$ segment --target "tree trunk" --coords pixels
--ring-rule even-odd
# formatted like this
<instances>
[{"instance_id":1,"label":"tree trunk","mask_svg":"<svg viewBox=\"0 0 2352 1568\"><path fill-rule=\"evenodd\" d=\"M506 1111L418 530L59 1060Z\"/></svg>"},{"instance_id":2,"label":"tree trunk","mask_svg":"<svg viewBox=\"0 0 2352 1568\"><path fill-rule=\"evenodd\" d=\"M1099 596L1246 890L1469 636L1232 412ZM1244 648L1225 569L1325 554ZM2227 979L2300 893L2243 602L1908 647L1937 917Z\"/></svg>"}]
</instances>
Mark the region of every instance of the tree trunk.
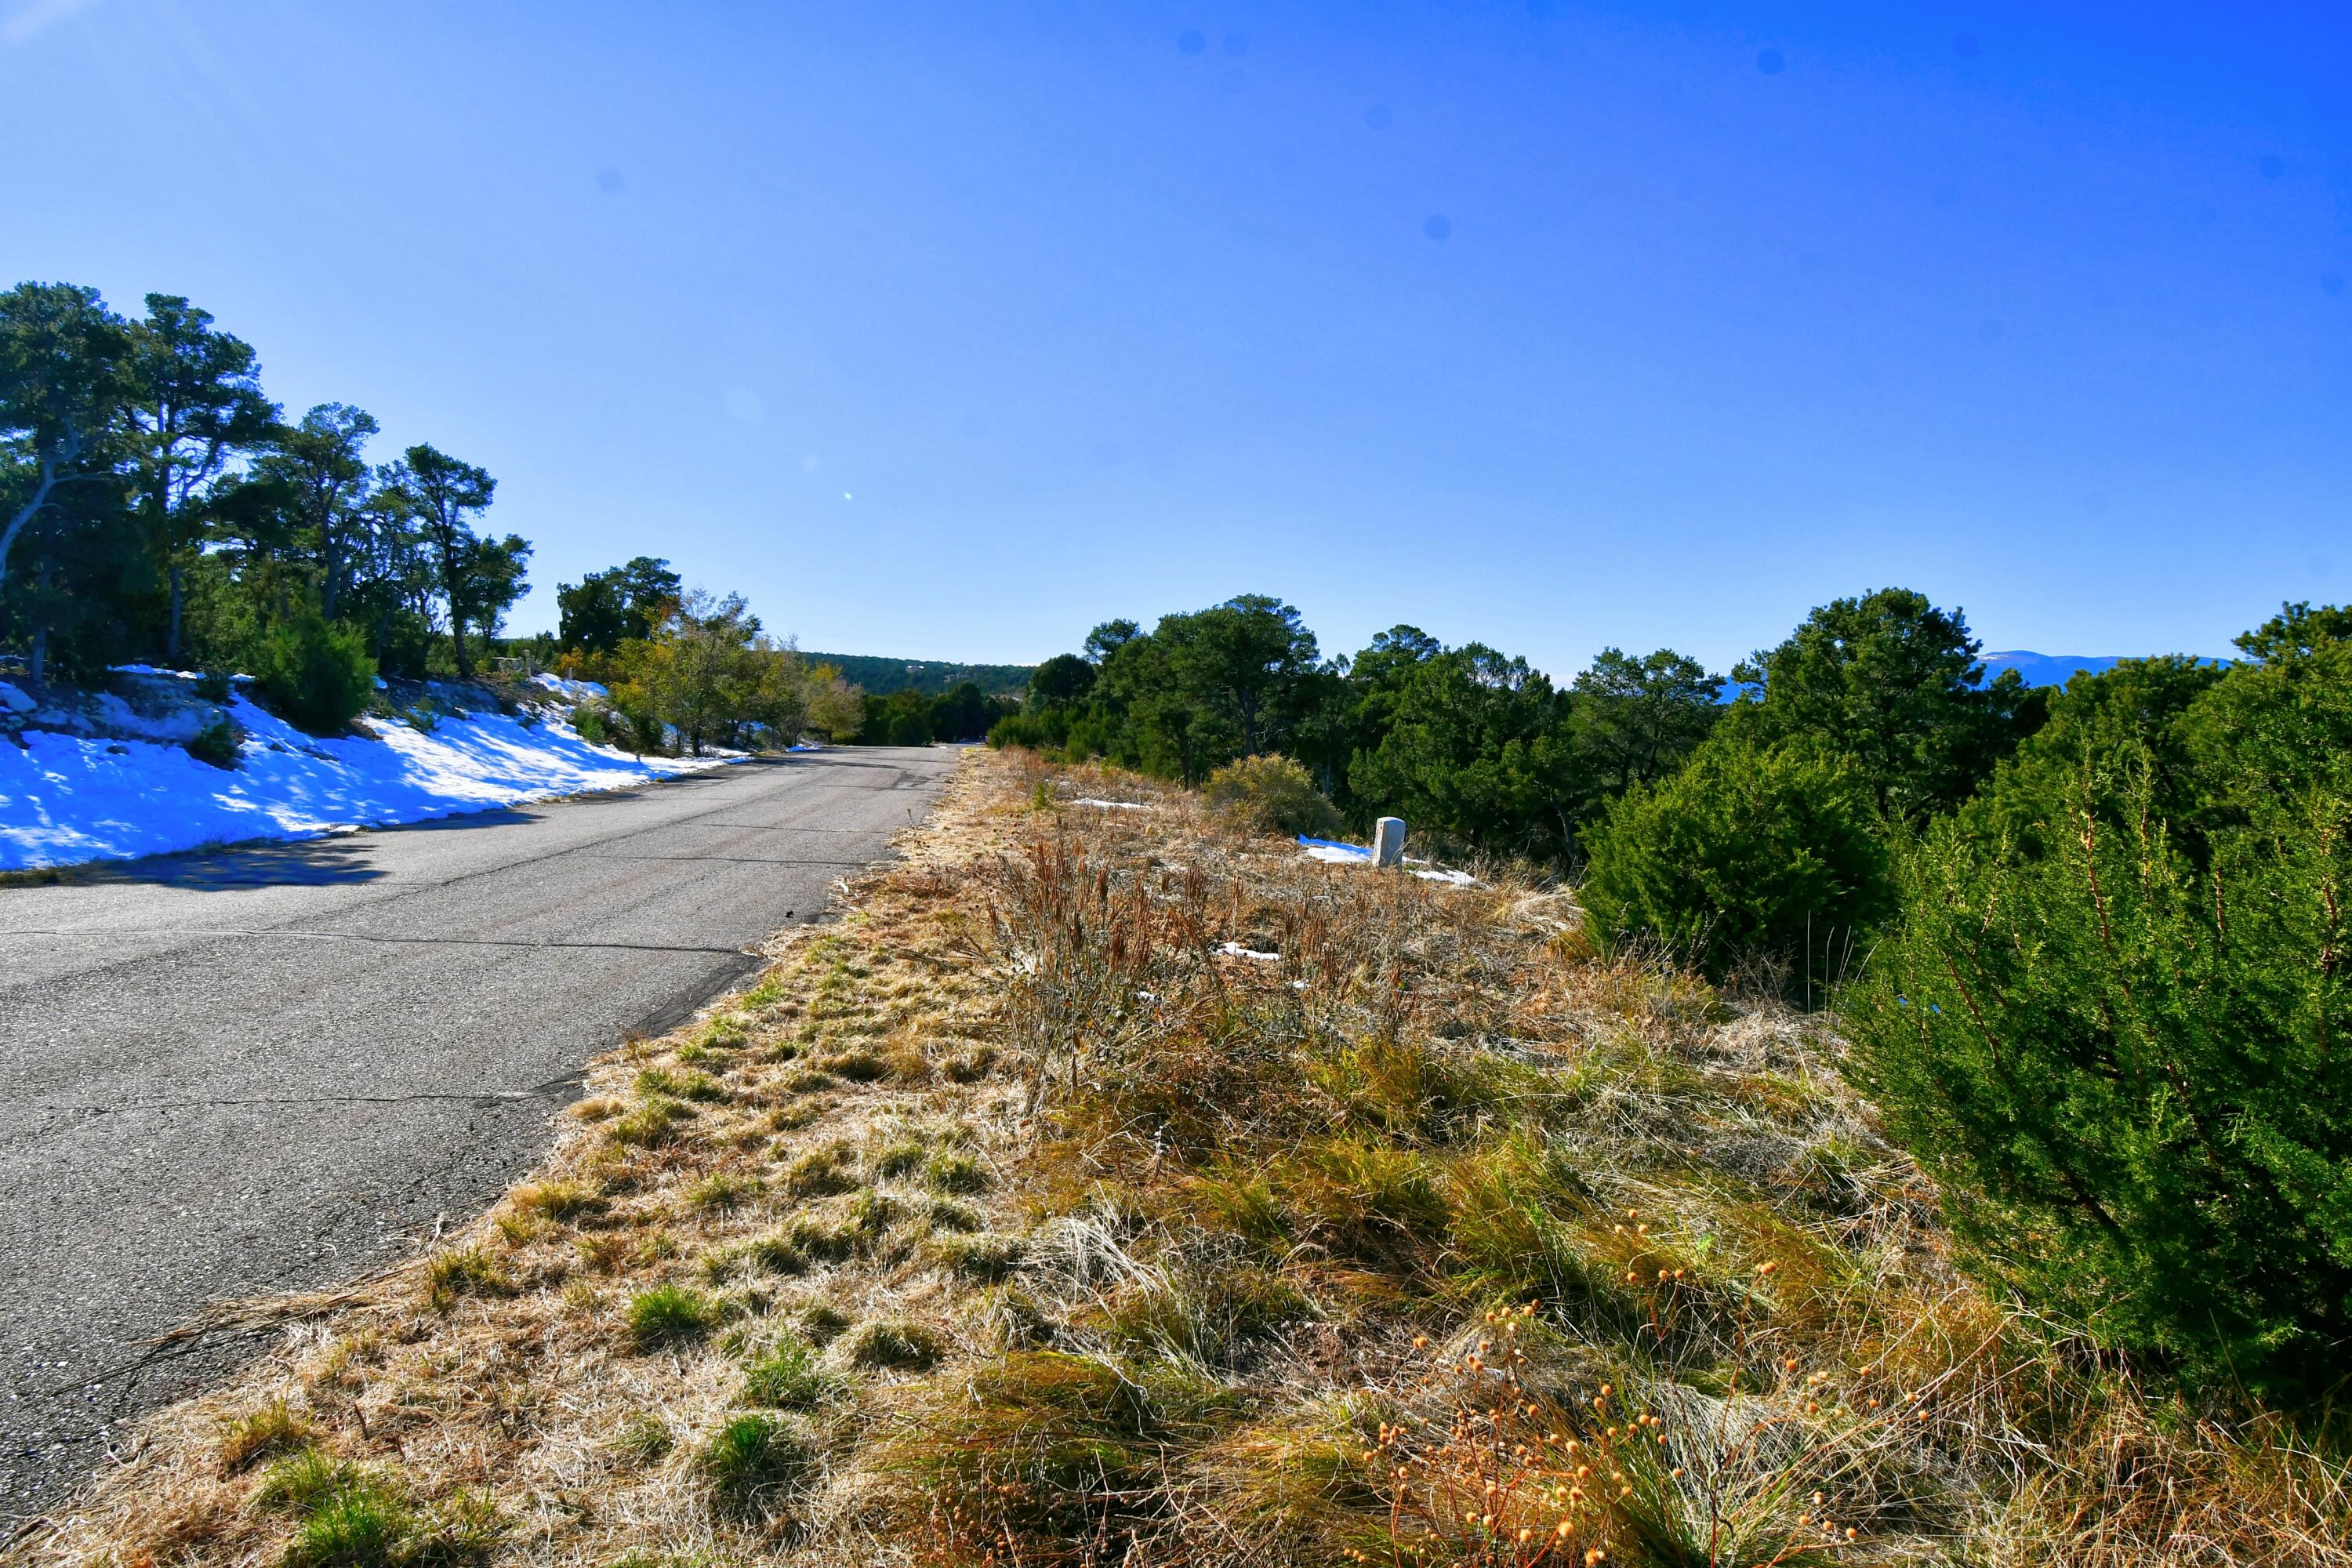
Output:
<instances>
[{"instance_id":1,"label":"tree trunk","mask_svg":"<svg viewBox=\"0 0 2352 1568\"><path fill-rule=\"evenodd\" d=\"M170 606L165 658L165 666L176 668L179 661L184 594L183 567L175 562L169 569Z\"/></svg>"},{"instance_id":2,"label":"tree trunk","mask_svg":"<svg viewBox=\"0 0 2352 1568\"><path fill-rule=\"evenodd\" d=\"M467 645L465 625L462 616L453 604L451 610L451 626L454 653L457 675L460 679L471 679L473 672L469 652Z\"/></svg>"},{"instance_id":3,"label":"tree trunk","mask_svg":"<svg viewBox=\"0 0 2352 1568\"><path fill-rule=\"evenodd\" d=\"M46 682L46 661L48 629L46 600L51 579L50 563L44 558L39 567L37 583L41 596L37 602L37 618L32 637L29 670L30 682L36 692L43 691Z\"/></svg>"},{"instance_id":4,"label":"tree trunk","mask_svg":"<svg viewBox=\"0 0 2352 1568\"><path fill-rule=\"evenodd\" d=\"M46 455L40 461L37 479L32 494L21 508L11 517L5 529L0 531L0 586L5 586L8 554L18 536L45 505L57 481L57 464Z\"/></svg>"}]
</instances>

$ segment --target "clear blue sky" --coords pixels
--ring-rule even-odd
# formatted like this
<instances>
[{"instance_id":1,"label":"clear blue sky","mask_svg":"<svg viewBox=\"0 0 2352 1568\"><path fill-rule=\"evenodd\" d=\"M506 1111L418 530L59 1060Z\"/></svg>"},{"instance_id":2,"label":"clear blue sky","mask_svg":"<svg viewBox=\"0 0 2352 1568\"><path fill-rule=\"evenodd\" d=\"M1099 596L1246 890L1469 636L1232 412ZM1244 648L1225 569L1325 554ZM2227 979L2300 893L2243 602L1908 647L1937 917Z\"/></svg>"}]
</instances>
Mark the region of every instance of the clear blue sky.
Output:
<instances>
[{"instance_id":1,"label":"clear blue sky","mask_svg":"<svg viewBox=\"0 0 2352 1568\"><path fill-rule=\"evenodd\" d=\"M641 552L669 556L692 583L742 589L774 627L835 650L1025 661L1075 645L1096 619L1193 607L1243 590L1288 595L1335 650L1401 619L1572 670L1600 647L1674 645L1723 667L1831 595L1899 582L1965 608L1988 646L2062 653L2216 652L2284 598L2352 599L2352 23L2345 7L1336 3L454 4L226 0L0 0L0 272L93 283L126 310L149 289L185 293L259 349L273 397L357 402L383 421L383 456L421 438L488 467L501 483L492 522L538 543L522 630L553 624L553 583Z\"/></svg>"}]
</instances>

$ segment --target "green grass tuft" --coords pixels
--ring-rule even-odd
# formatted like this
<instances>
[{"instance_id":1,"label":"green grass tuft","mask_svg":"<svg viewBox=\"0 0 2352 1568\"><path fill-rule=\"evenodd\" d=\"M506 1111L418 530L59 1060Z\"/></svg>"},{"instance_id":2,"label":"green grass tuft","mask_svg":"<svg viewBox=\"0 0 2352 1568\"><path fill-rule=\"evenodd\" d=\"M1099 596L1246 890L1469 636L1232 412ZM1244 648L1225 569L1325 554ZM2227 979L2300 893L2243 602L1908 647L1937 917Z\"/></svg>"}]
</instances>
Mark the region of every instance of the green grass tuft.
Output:
<instances>
[{"instance_id":1,"label":"green grass tuft","mask_svg":"<svg viewBox=\"0 0 2352 1568\"><path fill-rule=\"evenodd\" d=\"M684 1286L664 1285L635 1296L627 1310L628 1338L633 1348L642 1352L698 1342L708 1334L719 1317L715 1304L697 1291Z\"/></svg>"},{"instance_id":2,"label":"green grass tuft","mask_svg":"<svg viewBox=\"0 0 2352 1568\"><path fill-rule=\"evenodd\" d=\"M746 1369L742 1404L762 1407L806 1411L839 1394L845 1385L839 1375L819 1366L809 1345L796 1336L788 1336Z\"/></svg>"},{"instance_id":3,"label":"green grass tuft","mask_svg":"<svg viewBox=\"0 0 2352 1568\"><path fill-rule=\"evenodd\" d=\"M614 1121L607 1134L614 1143L649 1148L665 1146L676 1141L679 1128L697 1114L691 1106L666 1095L657 1094L646 1099Z\"/></svg>"},{"instance_id":4,"label":"green grass tuft","mask_svg":"<svg viewBox=\"0 0 2352 1568\"><path fill-rule=\"evenodd\" d=\"M310 1427L304 1417L291 1410L283 1398L272 1398L255 1410L225 1423L219 1450L222 1466L230 1472L241 1471L263 1458L284 1454L306 1446L310 1441Z\"/></svg>"},{"instance_id":5,"label":"green grass tuft","mask_svg":"<svg viewBox=\"0 0 2352 1568\"><path fill-rule=\"evenodd\" d=\"M924 1180L933 1189L943 1192L969 1194L984 1190L989 1184L989 1177L976 1158L968 1153L953 1152L933 1156L924 1166Z\"/></svg>"},{"instance_id":6,"label":"green grass tuft","mask_svg":"<svg viewBox=\"0 0 2352 1568\"><path fill-rule=\"evenodd\" d=\"M714 1500L723 1510L744 1515L766 1513L813 1468L814 1457L808 1441L785 1421L765 1415L743 1415L731 1419L715 1433L697 1458L696 1468L710 1485Z\"/></svg>"},{"instance_id":7,"label":"green grass tuft","mask_svg":"<svg viewBox=\"0 0 2352 1568\"><path fill-rule=\"evenodd\" d=\"M284 1556L286 1568L384 1568L407 1562L418 1521L404 1500L380 1489L362 1487L328 1498L304 1518Z\"/></svg>"}]
</instances>

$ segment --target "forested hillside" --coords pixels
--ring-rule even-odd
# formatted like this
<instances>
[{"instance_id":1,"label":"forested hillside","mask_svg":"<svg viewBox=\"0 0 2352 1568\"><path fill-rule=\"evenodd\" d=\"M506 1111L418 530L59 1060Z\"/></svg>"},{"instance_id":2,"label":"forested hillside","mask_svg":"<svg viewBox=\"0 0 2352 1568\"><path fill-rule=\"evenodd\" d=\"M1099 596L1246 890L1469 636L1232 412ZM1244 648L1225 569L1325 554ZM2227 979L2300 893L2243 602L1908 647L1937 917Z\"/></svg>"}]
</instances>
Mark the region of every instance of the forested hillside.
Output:
<instances>
[{"instance_id":1,"label":"forested hillside","mask_svg":"<svg viewBox=\"0 0 2352 1568\"><path fill-rule=\"evenodd\" d=\"M893 658L888 657L812 652L804 656L814 662L835 666L844 677L875 696L887 696L904 689L931 696L940 695L968 681L990 696L1024 693L1034 667L1027 666Z\"/></svg>"}]
</instances>

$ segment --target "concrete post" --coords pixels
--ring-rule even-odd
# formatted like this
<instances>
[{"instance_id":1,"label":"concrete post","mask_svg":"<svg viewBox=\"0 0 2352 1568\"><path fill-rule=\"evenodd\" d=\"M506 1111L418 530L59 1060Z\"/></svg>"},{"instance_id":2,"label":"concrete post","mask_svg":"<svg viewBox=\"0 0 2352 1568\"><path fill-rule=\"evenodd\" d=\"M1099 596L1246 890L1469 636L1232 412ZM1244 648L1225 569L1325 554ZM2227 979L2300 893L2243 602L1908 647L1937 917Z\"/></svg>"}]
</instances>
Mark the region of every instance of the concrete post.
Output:
<instances>
[{"instance_id":1,"label":"concrete post","mask_svg":"<svg viewBox=\"0 0 2352 1568\"><path fill-rule=\"evenodd\" d=\"M1383 816L1377 820L1373 844L1373 858L1376 864L1382 867L1394 867L1402 863L1406 835L1406 823L1398 816Z\"/></svg>"}]
</instances>

